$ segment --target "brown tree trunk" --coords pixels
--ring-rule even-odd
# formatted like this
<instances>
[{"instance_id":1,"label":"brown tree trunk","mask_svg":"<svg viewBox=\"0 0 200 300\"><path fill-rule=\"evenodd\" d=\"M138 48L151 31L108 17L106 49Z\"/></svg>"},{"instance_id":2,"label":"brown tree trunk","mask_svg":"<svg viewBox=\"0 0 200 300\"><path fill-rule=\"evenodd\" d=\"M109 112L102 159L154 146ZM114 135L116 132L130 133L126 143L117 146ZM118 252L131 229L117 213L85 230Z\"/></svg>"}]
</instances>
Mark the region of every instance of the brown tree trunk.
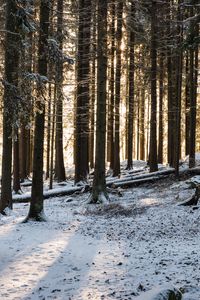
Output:
<instances>
[{"instance_id":1,"label":"brown tree trunk","mask_svg":"<svg viewBox=\"0 0 200 300\"><path fill-rule=\"evenodd\" d=\"M149 160L150 172L153 172L158 170L157 159L157 118L156 114L157 104L157 54L157 35L156 37L157 31L157 5L156 1L152 0L151 11L151 110L150 131L150 145Z\"/></svg>"},{"instance_id":2,"label":"brown tree trunk","mask_svg":"<svg viewBox=\"0 0 200 300\"><path fill-rule=\"evenodd\" d=\"M63 62L62 58L57 60L58 61L56 65L56 97L56 126L55 155L55 178L56 178L58 182L63 181L65 181L66 178L65 173L64 161L63 146L63 86L62 88L63 82ZM57 40L59 45L59 49L62 53L63 49L63 0L57 0Z\"/></svg>"},{"instance_id":3,"label":"brown tree trunk","mask_svg":"<svg viewBox=\"0 0 200 300\"><path fill-rule=\"evenodd\" d=\"M89 87L90 65L89 66L90 48L90 37L91 15L91 0L79 0L79 22L78 45L77 80L78 87L77 88L77 96L76 119L76 138L75 161L75 183L82 181L87 181L87 178L89 170L89 106L90 102Z\"/></svg>"},{"instance_id":4,"label":"brown tree trunk","mask_svg":"<svg viewBox=\"0 0 200 300\"><path fill-rule=\"evenodd\" d=\"M110 36L111 40L111 54L110 58L111 64L110 69L111 67L110 74L110 84L109 82L110 88L110 97L108 113L108 128L107 139L108 155L108 159L107 159L110 163L110 169L113 170L114 166L114 111L115 91L115 65L114 61L115 57L115 15L116 7L115 0L112 0L111 5L111 14L112 18L111 23L111 32Z\"/></svg>"},{"instance_id":5,"label":"brown tree trunk","mask_svg":"<svg viewBox=\"0 0 200 300\"><path fill-rule=\"evenodd\" d=\"M158 154L158 163L163 163L163 124L163 107L164 89L164 54L162 51L160 54L160 63L159 84L159 135Z\"/></svg>"},{"instance_id":6,"label":"brown tree trunk","mask_svg":"<svg viewBox=\"0 0 200 300\"><path fill-rule=\"evenodd\" d=\"M181 153L181 142L180 144L181 136L180 128L181 118L181 105L182 85L182 61L183 59L182 54L182 50L180 46L181 44L182 46L182 34L183 34L181 25L182 21L182 17L180 9L181 3L181 1L178 2L177 21L177 35L176 64L176 74L175 72L176 78L176 94L175 92L176 98L175 96L176 102L176 117L175 140L174 151L175 149L174 156L174 161L175 173L178 178L179 174L179 161Z\"/></svg>"},{"instance_id":7,"label":"brown tree trunk","mask_svg":"<svg viewBox=\"0 0 200 300\"><path fill-rule=\"evenodd\" d=\"M56 105L55 101L56 97L56 87L54 84L54 98L52 112L52 120L51 137L51 142L50 147L51 149L50 154L51 152L50 159L50 172L49 185L49 189L51 189L53 188L53 184L54 166L54 148L55 134L55 130L56 110Z\"/></svg>"},{"instance_id":8,"label":"brown tree trunk","mask_svg":"<svg viewBox=\"0 0 200 300\"><path fill-rule=\"evenodd\" d=\"M128 128L127 133L128 137L127 144L128 148L127 169L132 169L133 165L133 126L134 106L134 86L135 88L134 79L134 74L135 70L134 66L135 60L135 52L134 54L135 46L135 34L133 28L135 12L135 6L133 2L131 5L131 17L130 15L132 22L132 31L130 32L129 59L129 83L128 104Z\"/></svg>"},{"instance_id":9,"label":"brown tree trunk","mask_svg":"<svg viewBox=\"0 0 200 300\"><path fill-rule=\"evenodd\" d=\"M190 116L189 109L190 105L189 92L190 91L189 86L189 58L188 51L186 52L185 67L185 112L186 110L185 117L185 155L187 155L189 154L190 140Z\"/></svg>"},{"instance_id":10,"label":"brown tree trunk","mask_svg":"<svg viewBox=\"0 0 200 300\"><path fill-rule=\"evenodd\" d=\"M120 173L120 107L121 87L121 53L122 33L122 27L123 23L122 22L123 6L123 2L120 0L117 5L117 28L116 37L117 41L116 50L116 68L115 89L115 122L114 127L115 125L114 140L114 161L113 176L118 176Z\"/></svg>"},{"instance_id":11,"label":"brown tree trunk","mask_svg":"<svg viewBox=\"0 0 200 300\"><path fill-rule=\"evenodd\" d=\"M189 55L190 59L189 72L189 77L190 95L189 93L190 99L190 138L189 159L189 167L191 168L195 166L195 155L196 135L196 98L195 87L196 89L195 82L195 65L194 58L195 58L193 45L190 46ZM191 43L194 43L195 35L195 25L193 20L191 20L190 27L190 39ZM191 18L194 14L194 10L192 5L190 8L190 16Z\"/></svg>"},{"instance_id":12,"label":"brown tree trunk","mask_svg":"<svg viewBox=\"0 0 200 300\"><path fill-rule=\"evenodd\" d=\"M89 144L89 154L90 168L93 169L94 167L94 149L95 121L95 111L96 91L96 43L97 26L96 13L96 1L94 1L92 11L93 16L92 29L92 45L91 58L92 62L91 71L91 83L90 87L91 87L90 107L90 125Z\"/></svg>"},{"instance_id":13,"label":"brown tree trunk","mask_svg":"<svg viewBox=\"0 0 200 300\"><path fill-rule=\"evenodd\" d=\"M3 101L3 142L2 165L1 191L0 208L0 213L4 213L6 207L12 208L12 201L11 178L12 154L12 129L13 115L16 113L14 108L14 104L17 100L16 99L18 91L17 89L18 81L19 52L19 36L17 32L17 27L16 20L13 16L17 15L17 10L16 3L11 0L6 1L6 23L5 30L6 28L5 49L5 87Z\"/></svg>"},{"instance_id":14,"label":"brown tree trunk","mask_svg":"<svg viewBox=\"0 0 200 300\"><path fill-rule=\"evenodd\" d=\"M168 20L166 24L167 26L167 32L168 38L167 43L167 63L168 83L168 140L167 144L168 148L168 163L171 167L173 164L173 153L172 153L174 141L173 138L173 80L172 55L172 51L170 46L171 44L171 36L172 38L171 29L171 11L170 4L171 0L168 0L167 9L167 16Z\"/></svg>"},{"instance_id":15,"label":"brown tree trunk","mask_svg":"<svg viewBox=\"0 0 200 300\"><path fill-rule=\"evenodd\" d=\"M33 165L33 176L32 181L31 200L29 212L26 221L30 219L37 221L46 221L43 212L43 160L44 138L44 134L45 112L45 106L44 101L41 90L42 86L39 86L38 94L39 96L36 102L36 112L35 121L34 142ZM47 42L49 27L49 22L50 2L42 1L40 5L40 29L39 36L38 59L38 73L43 76L47 76Z\"/></svg>"},{"instance_id":16,"label":"brown tree trunk","mask_svg":"<svg viewBox=\"0 0 200 300\"><path fill-rule=\"evenodd\" d=\"M98 40L97 55L98 59L97 76L97 107L96 130L96 140L95 163L95 168L93 184L92 193L90 201L92 203L101 203L109 199L106 191L105 168L105 156L106 134L106 90L107 68L107 0L102 1L98 0ZM102 26L102 20L104 20L104 26Z\"/></svg>"},{"instance_id":17,"label":"brown tree trunk","mask_svg":"<svg viewBox=\"0 0 200 300\"><path fill-rule=\"evenodd\" d=\"M19 151L19 141L18 128L17 128L15 129L14 130L14 138L13 155L13 189L16 194L20 192L21 189L20 184L20 168ZM24 160L25 156L22 160Z\"/></svg>"}]
</instances>

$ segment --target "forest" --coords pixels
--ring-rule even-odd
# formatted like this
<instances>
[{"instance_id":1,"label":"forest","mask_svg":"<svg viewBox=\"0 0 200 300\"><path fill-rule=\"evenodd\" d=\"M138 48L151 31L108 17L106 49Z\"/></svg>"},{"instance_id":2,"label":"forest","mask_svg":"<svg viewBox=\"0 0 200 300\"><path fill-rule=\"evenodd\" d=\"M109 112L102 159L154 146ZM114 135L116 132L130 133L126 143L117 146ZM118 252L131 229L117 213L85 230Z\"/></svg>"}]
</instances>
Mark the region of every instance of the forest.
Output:
<instances>
[{"instance_id":1,"label":"forest","mask_svg":"<svg viewBox=\"0 0 200 300\"><path fill-rule=\"evenodd\" d=\"M0 0L0 119L0 179L0 299L13 300L55 299L72 300L118 300L200 300L200 252L200 203L200 88L199 45L200 3L196 0Z\"/></svg>"}]
</instances>

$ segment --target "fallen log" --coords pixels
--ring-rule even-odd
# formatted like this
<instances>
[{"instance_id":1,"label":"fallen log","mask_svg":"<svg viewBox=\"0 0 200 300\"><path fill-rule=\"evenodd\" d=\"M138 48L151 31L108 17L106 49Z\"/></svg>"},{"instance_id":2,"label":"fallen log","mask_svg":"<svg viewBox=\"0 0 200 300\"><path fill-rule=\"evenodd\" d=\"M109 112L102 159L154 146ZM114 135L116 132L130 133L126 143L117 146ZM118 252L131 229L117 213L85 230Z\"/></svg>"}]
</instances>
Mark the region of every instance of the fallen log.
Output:
<instances>
[{"instance_id":1,"label":"fallen log","mask_svg":"<svg viewBox=\"0 0 200 300\"><path fill-rule=\"evenodd\" d=\"M87 184L86 186L78 186L62 188L52 189L53 190L44 191L43 195L44 199L47 199L53 197L58 197L67 195L71 195L78 192L86 192L90 190L90 188ZM25 203L30 202L31 198L31 193L25 193L27 194L17 195L19 194L13 195L13 203Z\"/></svg>"},{"instance_id":2,"label":"fallen log","mask_svg":"<svg viewBox=\"0 0 200 300\"><path fill-rule=\"evenodd\" d=\"M19 184L24 187L28 187L32 186L32 181L25 181Z\"/></svg>"},{"instance_id":3,"label":"fallen log","mask_svg":"<svg viewBox=\"0 0 200 300\"><path fill-rule=\"evenodd\" d=\"M121 187L126 188L140 185L141 184L154 182L158 180L163 179L167 177L167 175L164 175L160 176L153 176L145 178L132 180L129 181L115 182L111 185L112 188L116 188Z\"/></svg>"},{"instance_id":4,"label":"fallen log","mask_svg":"<svg viewBox=\"0 0 200 300\"><path fill-rule=\"evenodd\" d=\"M139 175L123 177L121 178L108 181L107 182L107 186L112 186L113 184L124 183L129 182L127 181L140 180L145 179L153 177L158 177L162 178L162 176L173 174L174 174L175 170L175 169L172 168L170 169L159 171L154 172L150 173L147 173Z\"/></svg>"}]
</instances>

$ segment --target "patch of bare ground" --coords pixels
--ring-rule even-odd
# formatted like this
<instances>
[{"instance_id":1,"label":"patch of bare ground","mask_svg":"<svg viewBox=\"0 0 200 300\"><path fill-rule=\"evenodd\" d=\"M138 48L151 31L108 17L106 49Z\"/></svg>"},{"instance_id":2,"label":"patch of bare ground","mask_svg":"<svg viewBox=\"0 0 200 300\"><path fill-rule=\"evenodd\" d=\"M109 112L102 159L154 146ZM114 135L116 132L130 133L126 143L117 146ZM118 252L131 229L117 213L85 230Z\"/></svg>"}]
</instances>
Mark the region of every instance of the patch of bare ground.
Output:
<instances>
[{"instance_id":1,"label":"patch of bare ground","mask_svg":"<svg viewBox=\"0 0 200 300\"><path fill-rule=\"evenodd\" d=\"M118 216L125 217L133 217L137 215L145 213L148 207L136 207L135 205L123 206L122 204L116 203L111 203L109 204L103 205L99 206L99 205L91 207L89 205L86 209L83 214L86 216L90 215L91 216L101 216L109 218L120 217Z\"/></svg>"}]
</instances>

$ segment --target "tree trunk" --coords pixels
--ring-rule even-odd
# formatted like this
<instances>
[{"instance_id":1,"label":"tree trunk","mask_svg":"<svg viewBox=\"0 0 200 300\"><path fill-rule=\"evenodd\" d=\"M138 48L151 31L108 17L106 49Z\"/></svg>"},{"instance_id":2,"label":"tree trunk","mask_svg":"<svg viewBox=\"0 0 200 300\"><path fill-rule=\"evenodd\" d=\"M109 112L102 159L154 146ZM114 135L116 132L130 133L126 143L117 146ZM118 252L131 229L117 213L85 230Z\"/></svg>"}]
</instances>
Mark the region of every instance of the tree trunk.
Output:
<instances>
[{"instance_id":1,"label":"tree trunk","mask_svg":"<svg viewBox=\"0 0 200 300\"><path fill-rule=\"evenodd\" d=\"M191 168L195 166L195 154L196 134L196 106L195 79L195 68L194 57L195 59L194 53L194 49L193 45L190 45L189 55L190 57L189 74L190 94L189 93L190 99L190 138L189 159L189 167ZM190 27L190 39L193 44L195 37L195 25L193 20L191 20ZM192 17L194 13L193 6L191 6L190 9L190 17Z\"/></svg>"},{"instance_id":2,"label":"tree trunk","mask_svg":"<svg viewBox=\"0 0 200 300\"><path fill-rule=\"evenodd\" d=\"M97 35L96 28L97 30L96 21L97 23L96 16L96 1L94 1L93 8L93 12L92 10L93 16L92 35L92 45L91 58L92 62L91 71L91 88L90 107L90 126L89 145L89 154L90 168L93 169L94 167L94 145L95 117L95 111L96 91L96 33Z\"/></svg>"},{"instance_id":3,"label":"tree trunk","mask_svg":"<svg viewBox=\"0 0 200 300\"><path fill-rule=\"evenodd\" d=\"M115 89L115 122L114 143L114 161L113 176L118 176L120 173L120 107L121 87L121 53L122 33L122 27L123 23L122 22L123 6L123 2L120 0L117 5L117 28L116 37L117 41L116 50L116 68Z\"/></svg>"},{"instance_id":4,"label":"tree trunk","mask_svg":"<svg viewBox=\"0 0 200 300\"><path fill-rule=\"evenodd\" d=\"M53 187L53 183L54 167L54 148L55 134L55 130L56 108L56 102L55 104L56 96L56 87L54 84L54 98L52 112L52 126L51 131L52 129L51 136L51 142L50 149L51 147L50 166L50 172L49 185L49 189L52 189Z\"/></svg>"},{"instance_id":5,"label":"tree trunk","mask_svg":"<svg viewBox=\"0 0 200 300\"><path fill-rule=\"evenodd\" d=\"M163 163L163 124L163 107L164 89L164 54L162 51L160 54L160 66L159 89L159 136L158 153L158 163Z\"/></svg>"},{"instance_id":6,"label":"tree trunk","mask_svg":"<svg viewBox=\"0 0 200 300\"><path fill-rule=\"evenodd\" d=\"M14 105L16 101L17 94L18 76L19 54L19 36L17 32L17 27L16 20L13 16L17 15L17 7L15 1L9 0L6 3L6 23L5 30L6 28L5 49L5 87L3 101L3 142L2 165L1 193L0 206L0 213L5 213L4 211L6 207L12 208L12 201L11 178L12 154L12 129L13 115L16 113L14 109Z\"/></svg>"},{"instance_id":7,"label":"tree trunk","mask_svg":"<svg viewBox=\"0 0 200 300\"><path fill-rule=\"evenodd\" d=\"M157 104L157 81L156 83L157 77L157 40L156 42L157 36L156 37L157 31L157 3L153 0L152 0L151 13L151 110L150 131L150 147L149 158L150 172L153 172L158 170L157 159L157 118L156 114Z\"/></svg>"},{"instance_id":8,"label":"tree trunk","mask_svg":"<svg viewBox=\"0 0 200 300\"><path fill-rule=\"evenodd\" d=\"M45 109L44 99L43 98L41 89L42 89L41 83L38 88L39 88L38 92L39 98L36 102L36 109L34 139L33 167L32 189L31 192L31 202L29 211L27 219L25 221L32 219L36 221L46 221L43 212L43 160L44 138ZM50 2L42 1L40 5L40 27L39 36L38 59L38 73L42 76L47 76L47 43L49 26L49 22Z\"/></svg>"},{"instance_id":9,"label":"tree trunk","mask_svg":"<svg viewBox=\"0 0 200 300\"><path fill-rule=\"evenodd\" d=\"M14 131L14 142L13 153L14 151L13 160L13 189L16 194L20 192L21 189L20 184L20 168L19 151L19 141L18 128L15 128Z\"/></svg>"},{"instance_id":10,"label":"tree trunk","mask_svg":"<svg viewBox=\"0 0 200 300\"><path fill-rule=\"evenodd\" d=\"M110 74L110 97L108 113L108 126L107 139L108 155L108 159L107 159L110 163L110 169L113 170L114 166L114 109L115 89L115 65L114 61L115 57L115 15L116 7L115 0L112 0L111 5L111 14L112 18L111 23L111 32L110 36L111 40L111 54L110 58L111 64L110 69L111 67Z\"/></svg>"},{"instance_id":11,"label":"tree trunk","mask_svg":"<svg viewBox=\"0 0 200 300\"><path fill-rule=\"evenodd\" d=\"M176 177L180 176L179 175L179 161L181 153L181 144L180 146L181 134L180 130L181 122L181 105L182 85L182 59L183 61L182 54L182 48L181 50L180 46L182 43L182 28L180 24L182 23L182 18L180 8L181 4L181 0L178 4L177 19L177 47L176 52L177 50L176 59L176 98L176 119L175 140L175 144L174 151L175 149L174 158L175 163L174 164Z\"/></svg>"},{"instance_id":12,"label":"tree trunk","mask_svg":"<svg viewBox=\"0 0 200 300\"><path fill-rule=\"evenodd\" d=\"M56 151L55 156L55 178L56 178L58 182L65 181L66 177L65 176L64 157L63 150L63 86L62 88L63 82L63 58L59 59L56 65L56 130L55 151ZM57 0L57 39L59 46L59 50L63 52L63 0Z\"/></svg>"},{"instance_id":13,"label":"tree trunk","mask_svg":"<svg viewBox=\"0 0 200 300\"><path fill-rule=\"evenodd\" d=\"M100 203L104 202L108 200L108 196L106 191L105 168L105 155L106 133L106 90L107 68L107 0L102 1L98 0L98 40L97 55L98 59L97 76L97 95L96 130L96 140L95 163L95 167L93 184L92 193L90 201L92 203ZM104 26L102 26L102 20L104 20Z\"/></svg>"},{"instance_id":14,"label":"tree trunk","mask_svg":"<svg viewBox=\"0 0 200 300\"><path fill-rule=\"evenodd\" d=\"M135 46L135 40L134 25L133 27L134 22L135 10L135 6L133 2L131 5L131 11L132 31L130 32L129 59L129 85L128 106L128 133L127 131L128 139L127 143L128 147L127 170L128 169L132 169L133 165L133 126L134 106L134 74L135 70L134 66L135 60L135 52L134 54Z\"/></svg>"},{"instance_id":15,"label":"tree trunk","mask_svg":"<svg viewBox=\"0 0 200 300\"><path fill-rule=\"evenodd\" d=\"M190 116L189 109L190 105L189 92L189 58L188 51L186 52L185 67L185 112L186 110L185 117L185 155L187 155L189 154L190 136Z\"/></svg>"},{"instance_id":16,"label":"tree trunk","mask_svg":"<svg viewBox=\"0 0 200 300\"><path fill-rule=\"evenodd\" d=\"M89 61L90 55L90 37L91 15L91 0L79 0L79 22L78 45L78 51L77 74L77 96L76 119L76 138L75 161L75 183L82 181L87 181L87 178L89 170L89 106L90 102L89 87L90 65Z\"/></svg>"}]
</instances>

